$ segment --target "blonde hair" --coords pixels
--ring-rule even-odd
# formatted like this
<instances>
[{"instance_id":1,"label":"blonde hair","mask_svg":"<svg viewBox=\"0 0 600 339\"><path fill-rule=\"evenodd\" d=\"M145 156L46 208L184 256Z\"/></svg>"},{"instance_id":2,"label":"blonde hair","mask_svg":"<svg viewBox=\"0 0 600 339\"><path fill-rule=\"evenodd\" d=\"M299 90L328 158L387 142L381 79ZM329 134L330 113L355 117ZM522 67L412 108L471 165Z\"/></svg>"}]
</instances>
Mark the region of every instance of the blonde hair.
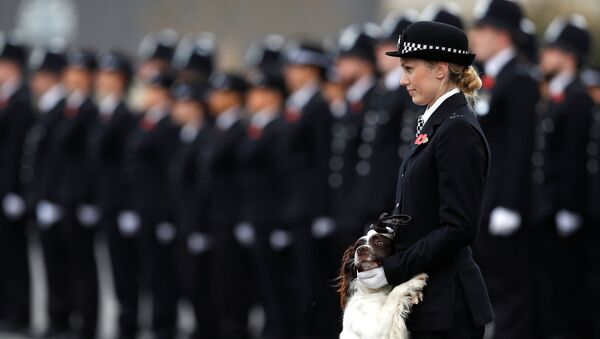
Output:
<instances>
[{"instance_id":1,"label":"blonde hair","mask_svg":"<svg viewBox=\"0 0 600 339\"><path fill-rule=\"evenodd\" d=\"M448 73L449 81L457 86L457 87L465 96L470 106L474 105L478 98L478 91L482 86L482 81L476 69L472 66L465 66L452 63L448 63ZM434 67L438 62L429 62L430 66Z\"/></svg>"}]
</instances>

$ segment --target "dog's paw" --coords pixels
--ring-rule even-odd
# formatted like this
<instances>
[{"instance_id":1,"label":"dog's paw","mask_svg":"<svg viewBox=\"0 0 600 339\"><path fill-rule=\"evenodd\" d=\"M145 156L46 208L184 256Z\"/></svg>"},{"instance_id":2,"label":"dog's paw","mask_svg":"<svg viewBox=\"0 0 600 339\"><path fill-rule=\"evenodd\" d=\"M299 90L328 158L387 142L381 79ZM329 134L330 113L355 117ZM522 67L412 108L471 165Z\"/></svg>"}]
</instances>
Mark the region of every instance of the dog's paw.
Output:
<instances>
[{"instance_id":1,"label":"dog's paw","mask_svg":"<svg viewBox=\"0 0 600 339\"><path fill-rule=\"evenodd\" d=\"M407 291L413 305L419 304L419 302L423 301L423 292L422 292L424 288L427 284L428 274L422 273L412 278L408 283L408 289Z\"/></svg>"}]
</instances>

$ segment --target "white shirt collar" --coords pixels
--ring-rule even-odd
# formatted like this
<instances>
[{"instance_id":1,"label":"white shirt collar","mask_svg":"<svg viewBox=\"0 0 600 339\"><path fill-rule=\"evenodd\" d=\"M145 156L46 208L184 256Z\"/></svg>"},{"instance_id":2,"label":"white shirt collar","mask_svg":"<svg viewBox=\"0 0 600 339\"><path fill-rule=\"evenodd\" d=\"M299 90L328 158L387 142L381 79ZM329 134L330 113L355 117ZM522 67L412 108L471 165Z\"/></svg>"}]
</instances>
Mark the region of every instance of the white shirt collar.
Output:
<instances>
[{"instance_id":1,"label":"white shirt collar","mask_svg":"<svg viewBox=\"0 0 600 339\"><path fill-rule=\"evenodd\" d=\"M79 108L84 101L86 100L87 96L83 93L79 91L75 91L68 95L66 103L67 107L74 108Z\"/></svg>"},{"instance_id":2,"label":"white shirt collar","mask_svg":"<svg viewBox=\"0 0 600 339\"><path fill-rule=\"evenodd\" d=\"M504 49L495 55L484 64L485 75L495 77L499 74L503 67L507 64L516 56L516 52L514 47L509 47Z\"/></svg>"},{"instance_id":3,"label":"white shirt collar","mask_svg":"<svg viewBox=\"0 0 600 339\"><path fill-rule=\"evenodd\" d=\"M161 120L168 115L168 110L166 106L157 106L149 109L146 113L144 117L144 119L148 119L150 122L157 123Z\"/></svg>"},{"instance_id":4,"label":"white shirt collar","mask_svg":"<svg viewBox=\"0 0 600 339\"><path fill-rule=\"evenodd\" d=\"M551 79L548 85L548 90L550 95L559 95L565 91L566 87L574 81L575 77L575 73L567 72L562 72Z\"/></svg>"},{"instance_id":5,"label":"white shirt collar","mask_svg":"<svg viewBox=\"0 0 600 339\"><path fill-rule=\"evenodd\" d=\"M216 126L221 130L228 130L232 126L239 120L242 118L240 107L234 107L227 110L218 116L215 122Z\"/></svg>"},{"instance_id":6,"label":"white shirt collar","mask_svg":"<svg viewBox=\"0 0 600 339\"><path fill-rule=\"evenodd\" d=\"M99 112L102 116L112 116L118 105L120 104L121 100L117 97L112 95L108 95L108 96L103 97L100 101L98 106Z\"/></svg>"},{"instance_id":7,"label":"white shirt collar","mask_svg":"<svg viewBox=\"0 0 600 339\"><path fill-rule=\"evenodd\" d=\"M7 81L0 86L0 99L4 100L8 100L15 92L17 92L21 85L21 81L16 79L12 79Z\"/></svg>"},{"instance_id":8,"label":"white shirt collar","mask_svg":"<svg viewBox=\"0 0 600 339\"><path fill-rule=\"evenodd\" d=\"M202 123L190 123L183 126L180 131L180 140L185 143L189 143L193 141L195 139L199 132L202 127Z\"/></svg>"},{"instance_id":9,"label":"white shirt collar","mask_svg":"<svg viewBox=\"0 0 600 339\"><path fill-rule=\"evenodd\" d=\"M286 105L289 108L294 108L299 110L303 108L312 98L318 91L319 87L318 82L314 81L307 84L298 90L292 93L287 100Z\"/></svg>"},{"instance_id":10,"label":"white shirt collar","mask_svg":"<svg viewBox=\"0 0 600 339\"><path fill-rule=\"evenodd\" d=\"M64 87L60 84L56 84L41 96L38 102L38 107L41 112L45 113L53 109L61 99L65 98L66 94Z\"/></svg>"},{"instance_id":11,"label":"white shirt collar","mask_svg":"<svg viewBox=\"0 0 600 339\"><path fill-rule=\"evenodd\" d=\"M266 109L261 111L260 111L253 115L250 120L250 124L254 127L261 128L261 129L268 125L271 122L277 118L277 111L274 109Z\"/></svg>"},{"instance_id":12,"label":"white shirt collar","mask_svg":"<svg viewBox=\"0 0 600 339\"><path fill-rule=\"evenodd\" d=\"M384 82L385 88L389 91L393 91L397 90L400 86L402 77L404 73L404 72L402 67L398 67L393 70L387 74L385 76Z\"/></svg>"},{"instance_id":13,"label":"white shirt collar","mask_svg":"<svg viewBox=\"0 0 600 339\"><path fill-rule=\"evenodd\" d=\"M372 88L376 80L374 76L370 75L363 77L354 83L348 90L346 96L349 102L356 102L361 101L364 96L368 90Z\"/></svg>"},{"instance_id":14,"label":"white shirt collar","mask_svg":"<svg viewBox=\"0 0 600 339\"><path fill-rule=\"evenodd\" d=\"M425 124L427 121L445 100L455 94L460 93L460 91L457 87L447 92L436 100L429 108L427 108L423 114L423 118Z\"/></svg>"}]
</instances>

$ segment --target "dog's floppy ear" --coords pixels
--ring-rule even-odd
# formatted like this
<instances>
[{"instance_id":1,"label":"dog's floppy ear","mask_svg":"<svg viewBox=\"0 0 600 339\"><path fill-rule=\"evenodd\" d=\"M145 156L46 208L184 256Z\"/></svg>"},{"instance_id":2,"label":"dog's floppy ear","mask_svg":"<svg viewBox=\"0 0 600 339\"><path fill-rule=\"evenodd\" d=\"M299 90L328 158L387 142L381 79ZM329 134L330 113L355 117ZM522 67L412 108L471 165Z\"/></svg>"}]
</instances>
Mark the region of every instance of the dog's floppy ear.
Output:
<instances>
[{"instance_id":1,"label":"dog's floppy ear","mask_svg":"<svg viewBox=\"0 0 600 339\"><path fill-rule=\"evenodd\" d=\"M343 255L342 262L337 279L338 282L337 287L338 287L337 291L340 296L340 304L343 310L345 308L347 300L349 297L349 290L351 281L356 278L356 268L354 263L355 249L355 244L347 248Z\"/></svg>"}]
</instances>

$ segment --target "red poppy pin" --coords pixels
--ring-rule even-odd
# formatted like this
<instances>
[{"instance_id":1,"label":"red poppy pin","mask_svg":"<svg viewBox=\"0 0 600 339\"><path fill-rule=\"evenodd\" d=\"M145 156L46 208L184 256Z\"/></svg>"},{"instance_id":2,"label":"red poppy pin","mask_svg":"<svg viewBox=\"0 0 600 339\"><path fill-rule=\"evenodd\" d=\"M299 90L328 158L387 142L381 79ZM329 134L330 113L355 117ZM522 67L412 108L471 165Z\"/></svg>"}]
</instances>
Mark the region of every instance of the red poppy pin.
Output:
<instances>
[{"instance_id":1,"label":"red poppy pin","mask_svg":"<svg viewBox=\"0 0 600 339\"><path fill-rule=\"evenodd\" d=\"M415 141L415 144L418 145L424 144L428 142L429 141L428 136L427 134L419 134Z\"/></svg>"}]
</instances>

